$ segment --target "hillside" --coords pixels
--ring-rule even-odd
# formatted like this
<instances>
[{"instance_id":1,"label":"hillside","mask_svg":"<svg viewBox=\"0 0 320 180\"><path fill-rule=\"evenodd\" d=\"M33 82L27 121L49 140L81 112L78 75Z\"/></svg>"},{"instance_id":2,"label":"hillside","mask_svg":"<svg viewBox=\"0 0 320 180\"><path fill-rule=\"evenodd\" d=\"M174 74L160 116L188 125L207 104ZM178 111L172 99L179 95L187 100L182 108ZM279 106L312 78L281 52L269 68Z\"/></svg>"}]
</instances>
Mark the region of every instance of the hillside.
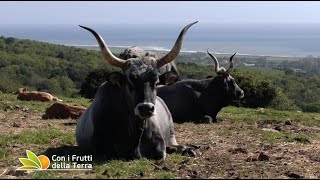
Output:
<instances>
[{"instance_id":1,"label":"hillside","mask_svg":"<svg viewBox=\"0 0 320 180\"><path fill-rule=\"evenodd\" d=\"M89 72L93 71L95 69L101 68L113 70L113 67L109 66L102 58L100 52L65 46L52 44L30 40L22 40L20 39L0 37L0 75L1 79L0 84L0 91L9 92L16 91L18 87L25 86L30 87L30 89L42 90L57 94L61 94L67 96L76 96L82 83Z\"/></svg>"},{"instance_id":2,"label":"hillside","mask_svg":"<svg viewBox=\"0 0 320 180\"><path fill-rule=\"evenodd\" d=\"M62 45L57 45L29 40L25 40L2 36L0 39L0 91L8 93L15 92L21 87L26 87L31 90L45 91L57 95L61 95L67 97L78 97L83 96L82 90L83 84L90 73L102 70L106 73L113 71L119 71L119 68L112 67L107 62L103 60L99 51L95 48L91 49L71 47ZM254 92L259 91L263 92L262 85L267 83L267 90L271 90L280 95L275 95L278 104L272 105L273 99L265 99L260 101L270 101L270 103L257 104L253 106L244 104L245 107L271 107L281 109L292 109L297 106L300 110L312 112L320 112L320 75L316 73L320 70L320 58L308 57L302 59L292 58L255 56L237 55L234 59L235 65L234 76L239 83L240 87L246 90L245 101L257 101L260 95ZM180 53L177 59L178 68L183 79L191 78L202 79L209 75L215 76L212 66L212 60L204 53L199 52L197 53ZM227 68L229 55L217 55L221 65ZM103 77L98 77L95 81L95 88L102 83L106 79ZM305 73L297 73L289 67L302 68ZM250 67L243 66L243 62L248 63L255 63L256 66ZM120 53L121 49L113 49L116 56Z\"/></svg>"},{"instance_id":3,"label":"hillside","mask_svg":"<svg viewBox=\"0 0 320 180\"><path fill-rule=\"evenodd\" d=\"M9 94L1 94L0 99L0 168L1 178L34 178L38 179L51 178L55 179L78 178L132 178L136 179L149 178L162 179L167 178L185 178L189 179L204 178L251 178L260 178L308 178L320 178L320 134L320 113L307 113L292 111L282 111L261 108L253 109L230 107L224 108L218 115L218 122L214 124L195 124L191 123L175 124L175 130L178 143L193 145L196 149L197 156L193 157L170 154L164 163L145 159L137 160L115 160L101 161L93 157L93 171L37 171L28 173L18 172L14 170L22 165L17 158L26 157L26 149L31 151L38 155L46 155L51 159L52 155L79 155L84 154L76 147L75 134L76 121L71 119L62 120L56 119L42 120L41 117L44 112L52 103L36 102L26 102L17 100L15 95ZM91 103L86 99L61 98L67 103L76 103L87 107Z\"/></svg>"}]
</instances>

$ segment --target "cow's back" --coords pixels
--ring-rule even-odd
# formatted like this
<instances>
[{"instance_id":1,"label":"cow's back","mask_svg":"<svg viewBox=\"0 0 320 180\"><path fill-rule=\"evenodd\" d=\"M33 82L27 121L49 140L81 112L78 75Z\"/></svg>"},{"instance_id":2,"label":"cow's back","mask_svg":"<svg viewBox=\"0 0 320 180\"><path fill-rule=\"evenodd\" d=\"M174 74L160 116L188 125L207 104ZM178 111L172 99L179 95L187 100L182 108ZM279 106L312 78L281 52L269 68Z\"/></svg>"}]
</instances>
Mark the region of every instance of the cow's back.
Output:
<instances>
[{"instance_id":1,"label":"cow's back","mask_svg":"<svg viewBox=\"0 0 320 180\"><path fill-rule=\"evenodd\" d=\"M159 96L164 101L171 113L174 122L185 122L187 118L188 119L193 119L198 117L194 117L198 114L199 109L198 102L199 93L195 91L189 86L183 83L183 81L181 81L174 84L167 86L162 86L157 89L157 96ZM185 110L188 109L188 111Z\"/></svg>"}]
</instances>

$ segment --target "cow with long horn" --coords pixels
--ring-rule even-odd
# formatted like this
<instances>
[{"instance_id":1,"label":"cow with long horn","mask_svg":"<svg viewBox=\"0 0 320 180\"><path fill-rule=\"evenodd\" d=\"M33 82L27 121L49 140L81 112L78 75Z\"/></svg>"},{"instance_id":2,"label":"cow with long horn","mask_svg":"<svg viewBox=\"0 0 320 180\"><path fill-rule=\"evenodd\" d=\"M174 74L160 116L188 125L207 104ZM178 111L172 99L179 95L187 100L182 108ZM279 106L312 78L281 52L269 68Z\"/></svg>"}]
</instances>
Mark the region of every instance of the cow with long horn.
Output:
<instances>
[{"instance_id":1,"label":"cow with long horn","mask_svg":"<svg viewBox=\"0 0 320 180\"><path fill-rule=\"evenodd\" d=\"M76 138L78 146L83 149L92 150L99 154L114 158L115 157L125 158L138 157L144 157L158 159L164 159L166 156L166 148L180 152L188 152L194 154L191 148L182 145L178 145L175 138L173 123L171 113L161 98L157 97L157 85L159 81L159 68L174 60L181 50L183 39L188 29L198 21L196 21L184 27L171 51L163 57L157 59L151 56L147 56L125 59L119 58L113 55L101 36L95 31L87 27L80 26L93 34L98 43L104 59L112 65L122 68L122 73L116 72L110 73L107 78L108 80L99 86L98 90L92 103L81 116L77 124L76 131Z\"/></svg>"},{"instance_id":2,"label":"cow with long horn","mask_svg":"<svg viewBox=\"0 0 320 180\"><path fill-rule=\"evenodd\" d=\"M233 68L233 58L236 53L230 57L230 65L227 70L224 68L219 66L219 63L216 57L207 51L207 52L213 60L214 64L214 70L217 76L201 80L189 79L180 81L169 86L162 86L158 88L158 96L162 98L168 107L173 117L173 121L178 123L187 122L194 122L198 123L201 122L210 123L216 121L216 117L219 111L224 107L230 105L233 101L238 100L244 97L244 91L236 84L235 80L231 75Z\"/></svg>"}]
</instances>

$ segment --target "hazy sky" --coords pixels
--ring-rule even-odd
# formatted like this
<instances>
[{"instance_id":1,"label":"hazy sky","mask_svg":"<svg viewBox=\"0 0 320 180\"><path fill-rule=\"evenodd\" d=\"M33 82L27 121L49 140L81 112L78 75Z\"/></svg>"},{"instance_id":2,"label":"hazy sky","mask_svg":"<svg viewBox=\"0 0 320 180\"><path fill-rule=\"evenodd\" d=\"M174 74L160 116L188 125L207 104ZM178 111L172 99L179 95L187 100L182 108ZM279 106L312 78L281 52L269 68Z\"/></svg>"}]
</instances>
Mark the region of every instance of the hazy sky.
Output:
<instances>
[{"instance_id":1,"label":"hazy sky","mask_svg":"<svg viewBox=\"0 0 320 180\"><path fill-rule=\"evenodd\" d=\"M156 23L183 24L197 20L202 23L315 23L320 24L320 2L314 1L305 2L301 1L210 1L178 1L174 2L170 1L124 1L120 2L112 1L81 1L77 2L73 1L46 1L42 2L22 1L18 1L14 2L10 1L5 2L0 1L0 24L104 24L111 23L115 24L120 23L143 24Z\"/></svg>"}]
</instances>

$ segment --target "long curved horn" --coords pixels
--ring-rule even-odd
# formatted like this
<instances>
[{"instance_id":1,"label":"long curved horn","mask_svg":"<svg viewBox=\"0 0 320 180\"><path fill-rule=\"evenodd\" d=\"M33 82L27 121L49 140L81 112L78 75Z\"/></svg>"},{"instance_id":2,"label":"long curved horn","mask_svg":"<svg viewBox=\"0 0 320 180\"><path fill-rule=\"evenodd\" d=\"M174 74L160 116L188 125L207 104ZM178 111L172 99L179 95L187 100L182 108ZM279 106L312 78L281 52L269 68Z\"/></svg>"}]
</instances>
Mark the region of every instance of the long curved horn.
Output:
<instances>
[{"instance_id":1,"label":"long curved horn","mask_svg":"<svg viewBox=\"0 0 320 180\"><path fill-rule=\"evenodd\" d=\"M184 36L189 28L194 24L198 22L199 21L194 21L196 22L191 23L184 27L184 29L180 32L179 36L170 52L163 57L157 60L157 67L159 68L168 63L172 61L176 58L179 53L181 49L182 43Z\"/></svg>"},{"instance_id":2,"label":"long curved horn","mask_svg":"<svg viewBox=\"0 0 320 180\"><path fill-rule=\"evenodd\" d=\"M219 63L216 57L210 53L209 52L207 48L207 52L212 59L213 59L215 66L215 72L218 73L216 72L220 71Z\"/></svg>"},{"instance_id":3,"label":"long curved horn","mask_svg":"<svg viewBox=\"0 0 320 180\"><path fill-rule=\"evenodd\" d=\"M230 74L232 71L234 66L233 59L233 57L237 54L235 53L230 57L230 61L229 59L230 63L230 65L226 72L226 73L230 75Z\"/></svg>"},{"instance_id":4,"label":"long curved horn","mask_svg":"<svg viewBox=\"0 0 320 180\"><path fill-rule=\"evenodd\" d=\"M81 27L91 32L95 37L98 43L103 56L105 60L107 60L111 65L122 68L122 69L126 67L126 62L128 61L119 58L113 55L106 44L103 39L98 33L91 29L87 27L79 25Z\"/></svg>"}]
</instances>

